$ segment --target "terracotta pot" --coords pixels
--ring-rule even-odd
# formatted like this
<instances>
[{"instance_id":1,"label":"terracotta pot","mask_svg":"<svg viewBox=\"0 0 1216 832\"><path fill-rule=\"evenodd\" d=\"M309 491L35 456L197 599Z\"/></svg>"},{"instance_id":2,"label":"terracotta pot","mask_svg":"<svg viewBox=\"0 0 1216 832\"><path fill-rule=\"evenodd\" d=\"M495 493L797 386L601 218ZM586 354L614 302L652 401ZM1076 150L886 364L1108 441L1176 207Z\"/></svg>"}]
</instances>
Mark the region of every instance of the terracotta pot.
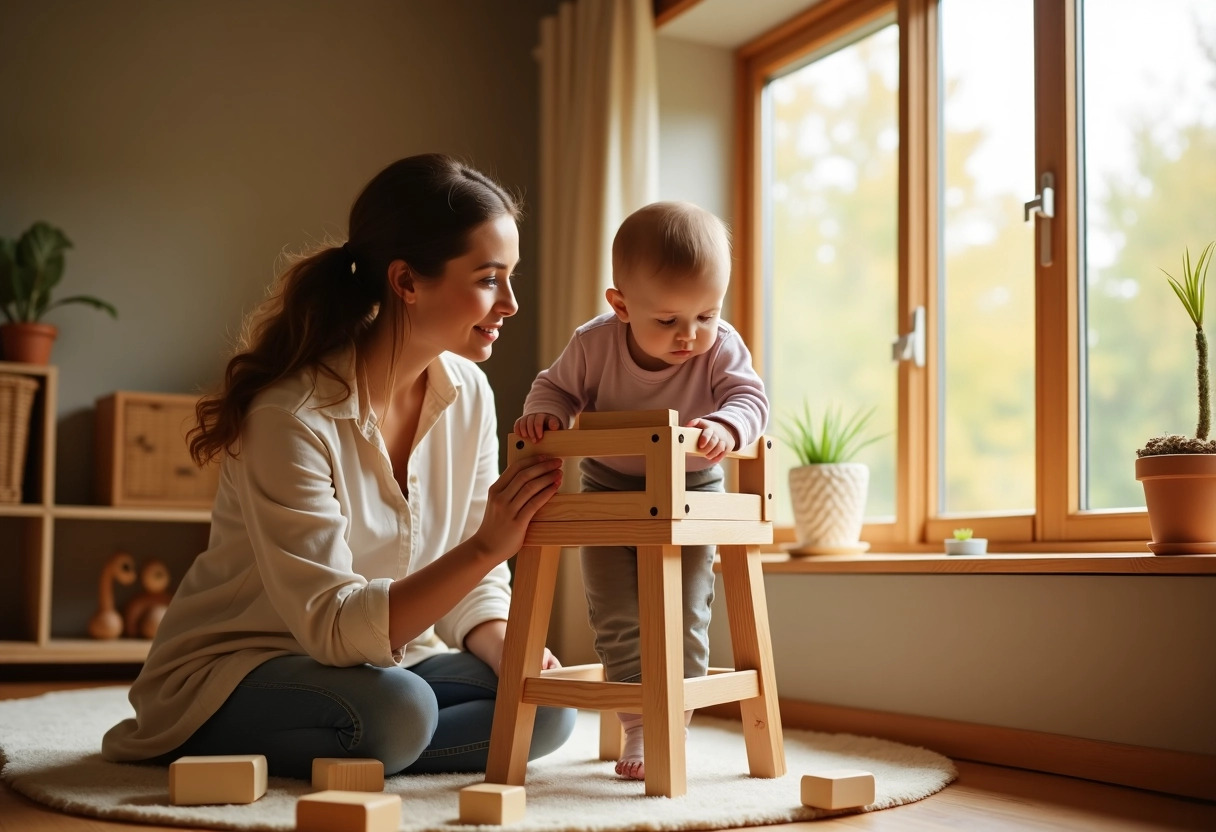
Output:
<instances>
[{"instance_id":1,"label":"terracotta pot","mask_svg":"<svg viewBox=\"0 0 1216 832\"><path fill-rule=\"evenodd\" d=\"M4 360L16 362L43 365L49 365L53 343L57 335L57 328L52 325L40 323L7 323L0 326L0 345Z\"/></svg>"},{"instance_id":2,"label":"terracotta pot","mask_svg":"<svg viewBox=\"0 0 1216 832\"><path fill-rule=\"evenodd\" d=\"M1143 483L1152 537L1148 547L1156 555L1199 554L1216 554L1216 454L1168 454L1136 458L1136 477Z\"/></svg>"},{"instance_id":3,"label":"terracotta pot","mask_svg":"<svg viewBox=\"0 0 1216 832\"><path fill-rule=\"evenodd\" d=\"M799 545L791 554L826 554L864 551L869 545L859 542L863 524L868 488L869 467L861 463L832 463L801 466L789 470L789 484Z\"/></svg>"}]
</instances>

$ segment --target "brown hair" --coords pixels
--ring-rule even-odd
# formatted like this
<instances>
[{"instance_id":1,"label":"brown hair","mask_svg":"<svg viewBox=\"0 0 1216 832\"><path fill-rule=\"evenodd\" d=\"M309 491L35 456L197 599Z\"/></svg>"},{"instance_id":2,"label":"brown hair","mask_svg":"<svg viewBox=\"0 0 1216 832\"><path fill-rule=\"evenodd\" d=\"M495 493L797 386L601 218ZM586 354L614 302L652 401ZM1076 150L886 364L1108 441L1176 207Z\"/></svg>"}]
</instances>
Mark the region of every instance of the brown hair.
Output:
<instances>
[{"instance_id":1,"label":"brown hair","mask_svg":"<svg viewBox=\"0 0 1216 832\"><path fill-rule=\"evenodd\" d=\"M387 267L396 260L404 260L416 278L440 277L447 262L469 252L468 233L478 226L505 214L519 219L519 202L488 176L443 154L427 154L404 158L388 166L370 181L355 200L349 216L349 240L343 245L321 247L298 257L274 282L266 299L246 319L234 356L228 362L220 391L201 400L196 409L198 424L189 434L190 453L201 466L224 453L235 456L242 422L254 398L263 390L309 365L340 381L344 381L324 360L337 349L350 345L372 324L387 293Z\"/></svg>"},{"instance_id":2,"label":"brown hair","mask_svg":"<svg viewBox=\"0 0 1216 832\"><path fill-rule=\"evenodd\" d=\"M629 215L620 226L613 241L612 258L614 282L618 284L621 277L634 275L680 277L698 274L717 266L725 259L729 269L730 249L729 231L721 219L707 210L688 202L654 202Z\"/></svg>"}]
</instances>

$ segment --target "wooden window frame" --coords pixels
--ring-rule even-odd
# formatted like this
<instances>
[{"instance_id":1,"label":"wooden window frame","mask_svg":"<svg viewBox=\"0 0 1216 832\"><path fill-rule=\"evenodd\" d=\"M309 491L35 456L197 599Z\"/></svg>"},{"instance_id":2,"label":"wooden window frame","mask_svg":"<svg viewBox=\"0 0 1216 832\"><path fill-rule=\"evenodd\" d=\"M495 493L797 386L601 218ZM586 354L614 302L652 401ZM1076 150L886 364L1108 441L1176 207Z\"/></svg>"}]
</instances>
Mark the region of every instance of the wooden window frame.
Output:
<instances>
[{"instance_id":1,"label":"wooden window frame","mask_svg":"<svg viewBox=\"0 0 1216 832\"><path fill-rule=\"evenodd\" d=\"M1146 511L1082 511L1079 506L1081 478L1078 215L1076 0L1035 0L1035 118L1038 125L1059 125L1056 130L1035 129L1035 170L1056 173L1056 220L1050 224L1054 264L1035 268L1036 495L1034 512L966 516L966 524L991 540L994 551L1141 552L1150 536ZM898 275L897 317L891 334L905 330L915 308L938 309L939 77L938 0L825 0L736 50L735 241L734 322L751 348L757 368L764 370L761 246L761 102L765 83L786 67L892 14L900 32L899 76ZM938 548L961 519L942 514L938 502L938 414L934 392L939 387L938 322L933 314L927 315L927 361L923 368L901 361L898 371L895 523L866 525L862 536L878 551L921 551ZM792 527L777 529L776 542L794 542ZM1135 476L1130 458L1127 476Z\"/></svg>"}]
</instances>

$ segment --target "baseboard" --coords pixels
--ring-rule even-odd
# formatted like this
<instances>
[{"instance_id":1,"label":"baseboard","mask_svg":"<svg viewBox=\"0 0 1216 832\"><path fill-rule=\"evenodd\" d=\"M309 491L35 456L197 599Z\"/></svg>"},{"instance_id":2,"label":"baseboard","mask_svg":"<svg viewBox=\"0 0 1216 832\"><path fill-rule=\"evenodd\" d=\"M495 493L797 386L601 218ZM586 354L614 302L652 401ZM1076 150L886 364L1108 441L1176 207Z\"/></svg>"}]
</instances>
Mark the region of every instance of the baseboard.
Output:
<instances>
[{"instance_id":1,"label":"baseboard","mask_svg":"<svg viewBox=\"0 0 1216 832\"><path fill-rule=\"evenodd\" d=\"M1075 777L1216 802L1216 756L1129 745L1027 730L993 726L935 718L782 699L780 703L783 724L794 728L875 736L931 749L954 758ZM740 713L736 702L701 709L715 716L738 719Z\"/></svg>"}]
</instances>

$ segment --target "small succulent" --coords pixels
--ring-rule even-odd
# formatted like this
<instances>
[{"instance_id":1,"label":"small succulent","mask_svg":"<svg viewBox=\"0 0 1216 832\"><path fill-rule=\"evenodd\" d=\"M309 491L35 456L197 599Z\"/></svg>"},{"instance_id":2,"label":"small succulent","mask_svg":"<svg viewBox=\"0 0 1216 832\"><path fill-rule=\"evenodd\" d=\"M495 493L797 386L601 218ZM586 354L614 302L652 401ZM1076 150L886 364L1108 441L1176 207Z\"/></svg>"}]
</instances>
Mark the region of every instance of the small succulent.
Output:
<instances>
[{"instance_id":1,"label":"small succulent","mask_svg":"<svg viewBox=\"0 0 1216 832\"><path fill-rule=\"evenodd\" d=\"M957 528L953 530L953 538L960 541L969 540L973 537L973 530L970 528Z\"/></svg>"}]
</instances>

